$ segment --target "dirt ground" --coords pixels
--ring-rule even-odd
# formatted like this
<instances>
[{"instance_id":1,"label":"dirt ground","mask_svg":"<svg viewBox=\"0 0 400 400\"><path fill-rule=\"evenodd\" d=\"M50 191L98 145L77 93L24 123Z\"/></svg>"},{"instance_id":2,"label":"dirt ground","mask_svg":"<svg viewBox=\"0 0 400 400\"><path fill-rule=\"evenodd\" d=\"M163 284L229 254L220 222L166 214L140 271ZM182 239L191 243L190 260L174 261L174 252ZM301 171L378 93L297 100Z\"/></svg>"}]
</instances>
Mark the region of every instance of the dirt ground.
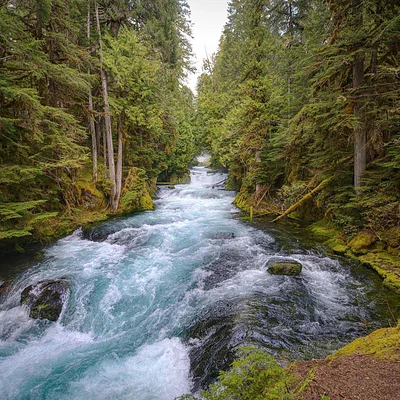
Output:
<instances>
[{"instance_id":1,"label":"dirt ground","mask_svg":"<svg viewBox=\"0 0 400 400\"><path fill-rule=\"evenodd\" d=\"M357 354L338 357L332 361L328 360L323 360L303 361L296 363L295 371L295 375L303 381L307 378L308 384L298 397L299 400L396 400L400 400L400 361L388 361L376 359L369 355L362 355Z\"/></svg>"}]
</instances>

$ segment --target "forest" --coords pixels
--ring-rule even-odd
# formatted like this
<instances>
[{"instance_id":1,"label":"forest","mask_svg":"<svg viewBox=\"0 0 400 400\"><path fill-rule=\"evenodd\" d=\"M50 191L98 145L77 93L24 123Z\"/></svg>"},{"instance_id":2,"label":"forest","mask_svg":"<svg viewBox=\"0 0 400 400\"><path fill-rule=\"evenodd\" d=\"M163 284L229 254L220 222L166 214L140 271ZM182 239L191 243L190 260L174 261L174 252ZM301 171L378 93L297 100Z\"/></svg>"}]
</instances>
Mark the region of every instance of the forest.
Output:
<instances>
[{"instance_id":1,"label":"forest","mask_svg":"<svg viewBox=\"0 0 400 400\"><path fill-rule=\"evenodd\" d=\"M158 192L190 183L190 169L199 164L196 157L207 152L211 156L207 175L226 174L226 192L234 192L233 204L241 210L241 218L248 223L255 221L279 228L299 227L330 255L377 271L385 287L400 295L400 3L396 0L231 0L217 51L204 60L195 93L188 87L187 78L194 71L191 41L192 31L190 5L184 0L0 0L0 254L5 255L24 253L32 245L46 246L84 226L85 234L97 223L127 216L157 208ZM343 357L360 355L366 369L372 353L391 363L386 376L400 373L397 366L400 355L397 314L386 301L385 306L396 326L370 334L368 345L358 339L325 361L313 364L296 387L291 370L280 367L272 357L260 351L243 347L230 372L222 372L209 391L201 394L206 399L317 399L330 400L317 386L319 371L327 371L335 361L342 368ZM235 239L237 232L215 232L211 240ZM172 217L191 219L175 204ZM357 315L357 336L368 322ZM391 399L395 389L369 398ZM115 231L107 231L107 244L113 245ZM347 398L335 390L326 392L335 398ZM204 196L186 205L200 206ZM176 338L174 329L162 342ZM198 233L185 234L182 243ZM213 190L224 180L210 183ZM198 331L208 331L205 321ZM197 399L188 393L181 399ZM193 197L187 192L182 203Z\"/></svg>"},{"instance_id":2,"label":"forest","mask_svg":"<svg viewBox=\"0 0 400 400\"><path fill-rule=\"evenodd\" d=\"M395 2L360 1L233 1L230 6L229 21L225 27L218 53L204 63L204 71L198 83L196 125L203 144L211 151L214 162L229 169L231 187L240 191L235 203L248 209L252 206L255 212L280 215L309 193L314 194L292 211L298 213L298 218L313 220L326 219L347 234L354 234L363 229L368 229L380 237L389 231L399 237L399 92L400 88L399 65L399 5Z\"/></svg>"},{"instance_id":3,"label":"forest","mask_svg":"<svg viewBox=\"0 0 400 400\"><path fill-rule=\"evenodd\" d=\"M189 11L186 1L166 0L133 3L129 1L32 0L28 1L5 1L1 2L0 53L1 87L0 102L1 148L0 240L8 245L15 245L19 248L31 238L43 240L52 235L59 236L83 223L110 213L151 209L156 180L163 172L165 181L183 179L196 152L192 124L194 105L192 92L182 83L191 67Z\"/></svg>"},{"instance_id":4,"label":"forest","mask_svg":"<svg viewBox=\"0 0 400 400\"><path fill-rule=\"evenodd\" d=\"M228 19L221 38L218 52L205 61L198 83L196 99L184 80L191 70L190 11L186 1L162 0L149 2L36 0L2 2L0 49L1 89L1 172L0 241L18 245L28 238L44 239L59 229L59 233L104 214L152 208L156 181L184 182L193 157L204 149L211 153L213 167L229 170L228 187L239 191L235 204L255 215L280 215L285 212L305 221L325 220L349 237L365 230L391 247L399 244L400 155L399 150L399 6L396 1L231 1Z\"/></svg>"}]
</instances>

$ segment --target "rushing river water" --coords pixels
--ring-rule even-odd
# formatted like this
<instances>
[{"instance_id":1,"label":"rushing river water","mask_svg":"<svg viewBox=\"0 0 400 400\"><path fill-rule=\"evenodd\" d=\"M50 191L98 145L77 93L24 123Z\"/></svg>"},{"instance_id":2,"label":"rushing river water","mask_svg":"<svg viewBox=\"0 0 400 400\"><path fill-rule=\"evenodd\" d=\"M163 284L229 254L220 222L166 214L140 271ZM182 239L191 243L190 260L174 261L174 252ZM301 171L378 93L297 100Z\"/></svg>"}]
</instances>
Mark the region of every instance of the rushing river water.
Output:
<instances>
[{"instance_id":1,"label":"rushing river water","mask_svg":"<svg viewBox=\"0 0 400 400\"><path fill-rule=\"evenodd\" d=\"M2 298L0 306L0 398L5 399L43 399L98 400L102 399L171 400L180 395L205 386L216 376L218 369L226 368L232 360L234 347L249 344L265 348L281 361L324 356L373 328L389 324L392 319L391 313L398 315L397 297L383 288L379 279L373 272L346 264L315 251L301 249L296 238L283 237L281 233L243 222L232 203L235 193L219 190L225 175L207 173L206 169L198 167L192 170L192 184L160 189L156 211L141 213L107 222L85 234L78 231L47 249L45 259L18 275L9 293ZM33 282L66 277L72 286L58 323L29 319L27 306L19 306L21 291ZM292 259L302 262L303 270L301 277L272 276L267 272L266 263L271 257Z\"/></svg>"}]
</instances>

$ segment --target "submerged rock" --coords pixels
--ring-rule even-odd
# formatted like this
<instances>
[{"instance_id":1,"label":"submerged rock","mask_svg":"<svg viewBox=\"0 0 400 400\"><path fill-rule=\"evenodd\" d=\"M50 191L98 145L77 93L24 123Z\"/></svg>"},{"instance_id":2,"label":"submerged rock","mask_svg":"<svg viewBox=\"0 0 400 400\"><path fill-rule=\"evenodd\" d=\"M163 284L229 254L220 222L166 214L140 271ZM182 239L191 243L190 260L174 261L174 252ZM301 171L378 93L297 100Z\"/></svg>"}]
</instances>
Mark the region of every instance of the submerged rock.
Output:
<instances>
[{"instance_id":1,"label":"submerged rock","mask_svg":"<svg viewBox=\"0 0 400 400\"><path fill-rule=\"evenodd\" d=\"M64 301L69 290L69 282L63 278L58 280L52 280L42 281L30 286L26 287L21 294L21 304L30 306L30 317L36 319L47 319L51 321L56 321L61 313Z\"/></svg>"},{"instance_id":2,"label":"submerged rock","mask_svg":"<svg viewBox=\"0 0 400 400\"><path fill-rule=\"evenodd\" d=\"M272 261L267 264L268 270L269 273L273 275L279 275L296 276L300 275L300 274L302 270L302 264L296 261L289 260L285 260L279 261L273 260L275 261Z\"/></svg>"},{"instance_id":3,"label":"submerged rock","mask_svg":"<svg viewBox=\"0 0 400 400\"><path fill-rule=\"evenodd\" d=\"M235 234L232 232L217 232L219 233L215 233L212 237L212 239L231 239L235 238Z\"/></svg>"}]
</instances>

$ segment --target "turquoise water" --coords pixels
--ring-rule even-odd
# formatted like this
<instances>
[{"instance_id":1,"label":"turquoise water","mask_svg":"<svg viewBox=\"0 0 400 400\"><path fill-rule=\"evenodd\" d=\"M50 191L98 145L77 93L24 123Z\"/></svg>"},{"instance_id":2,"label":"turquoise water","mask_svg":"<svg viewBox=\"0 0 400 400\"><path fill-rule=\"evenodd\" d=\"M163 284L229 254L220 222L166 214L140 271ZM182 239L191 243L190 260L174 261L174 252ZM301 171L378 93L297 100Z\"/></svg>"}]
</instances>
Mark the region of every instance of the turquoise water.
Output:
<instances>
[{"instance_id":1,"label":"turquoise water","mask_svg":"<svg viewBox=\"0 0 400 400\"><path fill-rule=\"evenodd\" d=\"M226 368L232 360L234 347L246 344L252 344L264 348L282 360L324 356L367 331L388 324L391 318L388 306L396 313L398 298L381 287L380 280L371 272L347 265L314 250L299 248L298 241L286 239L283 247L278 233L242 222L237 209L232 204L234 193L220 190L220 183L226 177L220 173L209 174L206 169L199 167L192 170L192 184L177 185L176 189L160 188L157 210L110 221L85 234L79 230L47 249L45 259L18 276L9 294L0 301L0 383L2 399L103 399L168 400L207 385L220 368ZM19 306L20 294L27 285L46 279L62 278L70 280L71 288L60 318L56 323L30 319L26 306ZM304 270L300 278L272 276L267 273L266 264L271 257L278 258L287 257L302 262Z\"/></svg>"}]
</instances>

